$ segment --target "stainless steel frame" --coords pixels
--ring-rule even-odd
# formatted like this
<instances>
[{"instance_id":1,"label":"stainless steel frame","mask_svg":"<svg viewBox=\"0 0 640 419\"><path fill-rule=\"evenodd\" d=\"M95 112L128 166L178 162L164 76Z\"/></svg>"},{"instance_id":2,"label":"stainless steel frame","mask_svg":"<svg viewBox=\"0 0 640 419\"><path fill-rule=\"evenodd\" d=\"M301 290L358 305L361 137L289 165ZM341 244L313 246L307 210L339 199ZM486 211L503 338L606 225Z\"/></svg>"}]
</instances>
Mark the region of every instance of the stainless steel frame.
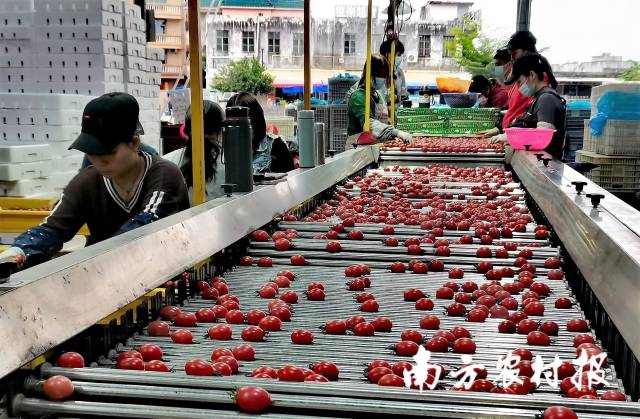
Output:
<instances>
[{"instance_id":1,"label":"stainless steel frame","mask_svg":"<svg viewBox=\"0 0 640 419\"><path fill-rule=\"evenodd\" d=\"M376 161L379 150L375 147L360 147L340 154L319 167L291 172L285 182L263 187L239 198L220 198L138 229L16 274L0 288L0 340L5 343L0 360L0 378L41 354L70 338L189 267L223 249L284 212L327 189L346 177Z\"/></svg>"},{"instance_id":2,"label":"stainless steel frame","mask_svg":"<svg viewBox=\"0 0 640 419\"><path fill-rule=\"evenodd\" d=\"M640 359L640 330L637 325L640 313L640 213L613 195L593 183L569 167L553 159L546 168L532 153L517 152L510 163L531 196L545 215L598 299L636 357ZM600 205L596 210L584 193L597 193L605 196ZM572 185L574 181L588 182L582 194L578 195Z\"/></svg>"}]
</instances>

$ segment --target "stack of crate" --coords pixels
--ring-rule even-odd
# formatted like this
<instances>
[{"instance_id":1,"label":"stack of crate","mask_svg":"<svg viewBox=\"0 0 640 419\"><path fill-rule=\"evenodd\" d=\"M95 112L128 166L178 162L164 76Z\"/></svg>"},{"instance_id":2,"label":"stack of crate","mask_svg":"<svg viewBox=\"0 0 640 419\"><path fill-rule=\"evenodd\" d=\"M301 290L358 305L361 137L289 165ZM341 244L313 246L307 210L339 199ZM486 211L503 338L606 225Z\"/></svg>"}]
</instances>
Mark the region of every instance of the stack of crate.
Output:
<instances>
[{"instance_id":1,"label":"stack of crate","mask_svg":"<svg viewBox=\"0 0 640 419\"><path fill-rule=\"evenodd\" d=\"M80 132L82 108L94 97L111 92L127 92L135 96L140 105L140 120L145 132L141 139L155 148L159 147L160 125L160 70L165 51L146 46L146 25L140 7L122 0L1 0L0 5L0 142L0 149L5 151L6 158L24 155L19 148L48 144L50 152L45 155L49 163L41 166L50 169L28 171L18 180L14 179L18 169L4 175L0 171L0 195L30 195L34 193L60 193L62 189L77 172L83 158L82 153L66 150ZM6 164L14 163L35 165L33 161L5 161Z\"/></svg>"},{"instance_id":2,"label":"stack of crate","mask_svg":"<svg viewBox=\"0 0 640 419\"><path fill-rule=\"evenodd\" d=\"M602 187L612 192L628 193L640 191L640 120L622 120L608 119L602 133L597 136L593 136L588 120L584 121L584 138L583 149L576 152L576 162L594 163L599 166L586 174L588 178ZM597 101L606 93L620 91L640 94L640 84L628 84L613 84L594 87L592 97L592 115L596 114Z\"/></svg>"},{"instance_id":3,"label":"stack of crate","mask_svg":"<svg viewBox=\"0 0 640 419\"><path fill-rule=\"evenodd\" d=\"M574 161L577 150L583 149L584 133L585 133L584 126L585 121L589 119L591 115L591 111L588 109L567 109L566 120L566 133L564 159L568 161Z\"/></svg>"}]
</instances>

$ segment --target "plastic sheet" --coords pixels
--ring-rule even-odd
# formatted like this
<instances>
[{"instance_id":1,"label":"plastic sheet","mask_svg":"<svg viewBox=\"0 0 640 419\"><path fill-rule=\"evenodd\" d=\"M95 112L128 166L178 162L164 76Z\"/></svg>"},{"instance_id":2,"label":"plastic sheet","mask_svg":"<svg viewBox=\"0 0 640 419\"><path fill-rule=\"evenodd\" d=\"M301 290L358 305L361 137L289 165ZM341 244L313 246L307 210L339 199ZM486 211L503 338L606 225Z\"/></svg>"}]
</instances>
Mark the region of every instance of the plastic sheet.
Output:
<instances>
[{"instance_id":1,"label":"plastic sheet","mask_svg":"<svg viewBox=\"0 0 640 419\"><path fill-rule=\"evenodd\" d=\"M640 93L612 92L608 92L601 96L597 103L597 114L591 118L589 123L592 135L597 136L601 135L608 120L640 120Z\"/></svg>"}]
</instances>

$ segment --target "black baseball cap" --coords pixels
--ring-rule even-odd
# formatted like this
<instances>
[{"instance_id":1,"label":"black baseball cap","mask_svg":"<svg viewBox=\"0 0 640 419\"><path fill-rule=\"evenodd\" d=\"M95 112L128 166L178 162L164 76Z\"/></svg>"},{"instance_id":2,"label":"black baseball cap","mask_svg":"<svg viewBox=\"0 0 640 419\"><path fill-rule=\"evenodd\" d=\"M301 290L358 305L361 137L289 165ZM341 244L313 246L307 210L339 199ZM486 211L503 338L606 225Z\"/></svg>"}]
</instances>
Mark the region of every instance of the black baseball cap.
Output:
<instances>
[{"instance_id":1,"label":"black baseball cap","mask_svg":"<svg viewBox=\"0 0 640 419\"><path fill-rule=\"evenodd\" d=\"M544 57L538 54L529 54L523 56L515 61L513 64L511 75L504 83L508 85L515 83L522 75L528 76L532 70L538 74L546 73L550 80L550 85L552 77L554 80L550 65Z\"/></svg>"},{"instance_id":2,"label":"black baseball cap","mask_svg":"<svg viewBox=\"0 0 640 419\"><path fill-rule=\"evenodd\" d=\"M81 133L69 148L78 150L86 154L94 155L109 154L119 143L127 143L131 141L134 135L140 135L144 133L139 121L139 106L137 100L127 93L115 92L105 94L90 101L85 107L83 112Z\"/></svg>"},{"instance_id":3,"label":"black baseball cap","mask_svg":"<svg viewBox=\"0 0 640 419\"><path fill-rule=\"evenodd\" d=\"M530 31L518 31L513 34L509 40L506 48L509 52L517 49L521 49L526 51L535 52L537 39Z\"/></svg>"}]
</instances>

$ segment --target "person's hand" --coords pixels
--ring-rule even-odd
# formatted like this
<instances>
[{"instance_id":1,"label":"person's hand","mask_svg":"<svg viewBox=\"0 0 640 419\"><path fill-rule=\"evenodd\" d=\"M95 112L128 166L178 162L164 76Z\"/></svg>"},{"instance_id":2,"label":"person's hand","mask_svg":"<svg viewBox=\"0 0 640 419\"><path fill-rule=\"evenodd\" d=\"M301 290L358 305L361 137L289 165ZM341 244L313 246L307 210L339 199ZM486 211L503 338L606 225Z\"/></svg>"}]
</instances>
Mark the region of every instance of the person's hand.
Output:
<instances>
[{"instance_id":1,"label":"person's hand","mask_svg":"<svg viewBox=\"0 0 640 419\"><path fill-rule=\"evenodd\" d=\"M488 138L493 137L499 134L500 134L499 128L495 127L490 129L476 132L475 134L483 138Z\"/></svg>"},{"instance_id":2,"label":"person's hand","mask_svg":"<svg viewBox=\"0 0 640 419\"><path fill-rule=\"evenodd\" d=\"M21 248L15 247L11 247L0 254L0 281L9 277L13 273L20 269L20 268L24 263L26 258L24 253Z\"/></svg>"},{"instance_id":3,"label":"person's hand","mask_svg":"<svg viewBox=\"0 0 640 419\"><path fill-rule=\"evenodd\" d=\"M398 130L396 137L404 141L405 143L409 143L412 139L413 138L412 134L404 131Z\"/></svg>"},{"instance_id":4,"label":"person's hand","mask_svg":"<svg viewBox=\"0 0 640 419\"><path fill-rule=\"evenodd\" d=\"M503 143L507 143L507 139L506 134L501 134L491 137L490 145L491 144L496 144Z\"/></svg>"},{"instance_id":5,"label":"person's hand","mask_svg":"<svg viewBox=\"0 0 640 419\"><path fill-rule=\"evenodd\" d=\"M483 96L480 96L478 100L479 106L480 107L484 107L486 104L488 100L487 97Z\"/></svg>"}]
</instances>

